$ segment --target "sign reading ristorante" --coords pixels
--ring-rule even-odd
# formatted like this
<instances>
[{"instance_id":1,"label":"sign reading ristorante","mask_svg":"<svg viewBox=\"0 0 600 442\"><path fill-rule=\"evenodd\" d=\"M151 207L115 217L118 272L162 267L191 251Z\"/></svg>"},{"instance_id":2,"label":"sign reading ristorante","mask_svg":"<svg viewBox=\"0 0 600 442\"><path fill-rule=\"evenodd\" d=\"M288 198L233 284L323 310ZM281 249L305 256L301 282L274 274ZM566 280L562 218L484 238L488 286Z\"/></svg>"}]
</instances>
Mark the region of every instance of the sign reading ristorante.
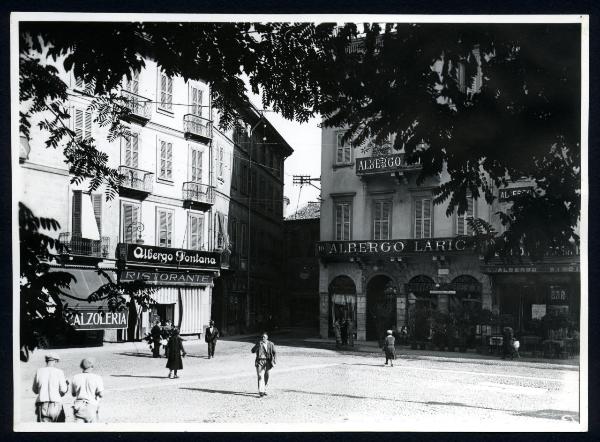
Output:
<instances>
[{"instance_id":1,"label":"sign reading ristorante","mask_svg":"<svg viewBox=\"0 0 600 442\"><path fill-rule=\"evenodd\" d=\"M179 268L183 267L209 269L220 269L220 254L216 252L211 252L194 250L160 247L150 246L135 244L119 243L117 247L117 258L128 263L132 263L155 264L159 265Z\"/></svg>"},{"instance_id":2,"label":"sign reading ristorante","mask_svg":"<svg viewBox=\"0 0 600 442\"><path fill-rule=\"evenodd\" d=\"M387 172L391 172L418 169L422 168L420 164L407 164L404 159L404 153L372 157L362 157L356 159L356 171L357 175L362 175Z\"/></svg>"},{"instance_id":3,"label":"sign reading ristorante","mask_svg":"<svg viewBox=\"0 0 600 442\"><path fill-rule=\"evenodd\" d=\"M384 254L395 255L413 253L440 252L459 252L472 250L474 243L473 237L456 237L454 238L405 239L385 240L343 241L321 242L317 243L317 255L324 257L328 257L348 255L363 255Z\"/></svg>"},{"instance_id":4,"label":"sign reading ristorante","mask_svg":"<svg viewBox=\"0 0 600 442\"><path fill-rule=\"evenodd\" d=\"M149 284L153 285L204 286L213 284L213 275L207 272L189 272L157 271L126 270L120 273L120 278L121 282L129 282L137 280L142 280Z\"/></svg>"}]
</instances>

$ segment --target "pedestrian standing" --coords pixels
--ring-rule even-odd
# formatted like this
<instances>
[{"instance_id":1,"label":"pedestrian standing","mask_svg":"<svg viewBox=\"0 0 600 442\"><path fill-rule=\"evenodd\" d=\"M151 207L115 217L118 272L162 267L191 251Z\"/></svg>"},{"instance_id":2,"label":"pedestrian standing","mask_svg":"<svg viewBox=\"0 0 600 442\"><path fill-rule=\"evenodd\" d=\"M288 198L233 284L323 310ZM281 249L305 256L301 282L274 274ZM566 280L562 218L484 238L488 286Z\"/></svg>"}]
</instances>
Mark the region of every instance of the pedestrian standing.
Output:
<instances>
[{"instance_id":1,"label":"pedestrian standing","mask_svg":"<svg viewBox=\"0 0 600 442\"><path fill-rule=\"evenodd\" d=\"M388 365L388 361L390 362L390 366L394 367L393 366L393 361L395 358L395 338L392 330L387 330L387 335L384 340L384 349L386 360L384 365Z\"/></svg>"},{"instance_id":2,"label":"pedestrian standing","mask_svg":"<svg viewBox=\"0 0 600 442\"><path fill-rule=\"evenodd\" d=\"M342 345L344 346L348 344L348 336L347 321L348 320L344 319L341 324L341 335Z\"/></svg>"},{"instance_id":3,"label":"pedestrian standing","mask_svg":"<svg viewBox=\"0 0 600 442\"><path fill-rule=\"evenodd\" d=\"M80 366L82 373L76 374L73 378L71 392L75 399L73 407L75 419L76 422L80 422L89 423L98 422L99 400L103 395L104 389L102 378L98 375L92 372L94 365L94 360L90 358L86 358L81 361Z\"/></svg>"},{"instance_id":4,"label":"pedestrian standing","mask_svg":"<svg viewBox=\"0 0 600 442\"><path fill-rule=\"evenodd\" d=\"M159 358L160 356L161 337L162 331L160 325L160 321L156 320L153 327L152 326L151 332L152 344L153 358Z\"/></svg>"},{"instance_id":5,"label":"pedestrian standing","mask_svg":"<svg viewBox=\"0 0 600 442\"><path fill-rule=\"evenodd\" d=\"M168 376L171 380L171 378L178 378L177 371L183 369L182 361L182 357L185 357L186 353L182 343L182 339L179 335L179 331L177 328L173 328L168 342L166 348L167 358L168 358L166 366L170 370Z\"/></svg>"},{"instance_id":6,"label":"pedestrian standing","mask_svg":"<svg viewBox=\"0 0 600 442\"><path fill-rule=\"evenodd\" d=\"M69 386L69 382L65 379L64 372L55 366L60 360L59 356L54 353L45 355L46 367L39 368L36 372L33 382L32 388L33 392L37 394L36 403L36 412L37 422L65 422L65 415L61 397L67 393Z\"/></svg>"},{"instance_id":7,"label":"pedestrian standing","mask_svg":"<svg viewBox=\"0 0 600 442\"><path fill-rule=\"evenodd\" d=\"M333 327L336 343L336 348L340 348L341 346L341 328L339 320L336 319L334 322Z\"/></svg>"},{"instance_id":8,"label":"pedestrian standing","mask_svg":"<svg viewBox=\"0 0 600 442\"><path fill-rule=\"evenodd\" d=\"M272 369L276 362L276 353L274 344L268 340L268 334L264 331L260 339L251 350L253 354L256 353L255 365L258 379L258 386L259 398L267 395L266 389L269 381L269 371Z\"/></svg>"},{"instance_id":9,"label":"pedestrian standing","mask_svg":"<svg viewBox=\"0 0 600 442\"><path fill-rule=\"evenodd\" d=\"M514 332L512 327L504 327L503 332L503 341L502 345L503 349L503 359L509 358L512 360L514 356Z\"/></svg>"},{"instance_id":10,"label":"pedestrian standing","mask_svg":"<svg viewBox=\"0 0 600 442\"><path fill-rule=\"evenodd\" d=\"M214 358L215 349L217 341L220 335L218 329L214 325L214 321L210 319L209 323L209 327L206 328L205 337L205 341L208 345L208 358Z\"/></svg>"},{"instance_id":11,"label":"pedestrian standing","mask_svg":"<svg viewBox=\"0 0 600 442\"><path fill-rule=\"evenodd\" d=\"M162 340L164 343L165 341L164 347L165 357L168 357L167 352L168 352L167 345L173 331L172 321L168 320L167 320L165 324L162 328L162 334L161 332Z\"/></svg>"},{"instance_id":12,"label":"pedestrian standing","mask_svg":"<svg viewBox=\"0 0 600 442\"><path fill-rule=\"evenodd\" d=\"M347 341L349 346L352 347L354 346L354 331L353 322L351 319L347 319L346 322L347 337Z\"/></svg>"}]
</instances>

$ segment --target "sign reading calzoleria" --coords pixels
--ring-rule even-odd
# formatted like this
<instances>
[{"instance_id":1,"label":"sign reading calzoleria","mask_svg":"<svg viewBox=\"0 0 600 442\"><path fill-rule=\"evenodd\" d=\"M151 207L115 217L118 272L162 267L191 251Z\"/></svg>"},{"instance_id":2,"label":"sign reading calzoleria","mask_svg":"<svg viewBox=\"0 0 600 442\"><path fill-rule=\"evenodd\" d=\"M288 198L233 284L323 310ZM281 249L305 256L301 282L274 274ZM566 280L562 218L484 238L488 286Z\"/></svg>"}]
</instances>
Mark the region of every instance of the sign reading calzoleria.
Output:
<instances>
[{"instance_id":1,"label":"sign reading calzoleria","mask_svg":"<svg viewBox=\"0 0 600 442\"><path fill-rule=\"evenodd\" d=\"M129 263L153 264L172 267L185 268L220 269L220 254L216 252L211 252L194 250L158 247L134 244L120 243L117 248L117 258Z\"/></svg>"},{"instance_id":2,"label":"sign reading calzoleria","mask_svg":"<svg viewBox=\"0 0 600 442\"><path fill-rule=\"evenodd\" d=\"M415 253L438 252L454 252L471 251L474 245L474 241L472 237L456 237L454 238L405 239L383 240L343 241L321 242L317 243L317 252L319 256L325 257L329 257L349 255L370 255L374 254L393 255Z\"/></svg>"}]
</instances>

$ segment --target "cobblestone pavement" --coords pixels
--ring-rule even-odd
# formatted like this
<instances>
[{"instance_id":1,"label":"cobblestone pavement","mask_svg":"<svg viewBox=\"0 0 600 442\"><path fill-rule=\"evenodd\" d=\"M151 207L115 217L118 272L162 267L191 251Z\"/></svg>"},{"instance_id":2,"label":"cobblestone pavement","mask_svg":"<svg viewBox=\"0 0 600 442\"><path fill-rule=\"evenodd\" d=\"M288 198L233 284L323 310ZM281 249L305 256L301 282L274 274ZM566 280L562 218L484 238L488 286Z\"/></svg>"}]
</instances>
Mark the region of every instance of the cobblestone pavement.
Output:
<instances>
[{"instance_id":1,"label":"cobblestone pavement","mask_svg":"<svg viewBox=\"0 0 600 442\"><path fill-rule=\"evenodd\" d=\"M393 367L383 366L384 359L380 353L337 351L331 348L307 347L305 341L274 337L278 353L278 363L272 371L267 396L259 399L250 340L219 340L215 359L206 359L206 345L194 339L184 343L188 352L179 379L167 379L166 358L154 359L144 343L108 344L99 348L55 350L62 357L59 365L69 379L78 372L81 358L92 355L97 361L96 372L104 378L106 392L99 411L103 429L120 428L117 424L148 423L140 430L167 429L157 423L187 423L178 430L195 428L192 424L202 424L209 429L253 430L279 430L287 428L281 424L295 424L295 429L368 429L379 430L424 429L428 431L448 429L511 430L579 430L579 370L577 366L556 364L464 358L435 358L404 352ZM16 429L33 426L20 424L34 422L34 395L30 389L35 369L43 365L44 350L35 352L30 363L19 363L16 391ZM67 421L72 420L72 398L65 396Z\"/></svg>"}]
</instances>

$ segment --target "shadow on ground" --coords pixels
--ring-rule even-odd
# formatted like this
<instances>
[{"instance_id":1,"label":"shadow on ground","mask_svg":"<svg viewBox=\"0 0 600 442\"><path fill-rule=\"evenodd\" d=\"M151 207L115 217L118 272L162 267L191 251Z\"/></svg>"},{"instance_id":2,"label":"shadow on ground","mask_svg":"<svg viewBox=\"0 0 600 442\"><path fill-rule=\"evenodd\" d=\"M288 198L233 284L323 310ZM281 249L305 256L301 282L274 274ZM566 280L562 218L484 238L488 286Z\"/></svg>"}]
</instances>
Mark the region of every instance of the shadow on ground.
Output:
<instances>
[{"instance_id":1,"label":"shadow on ground","mask_svg":"<svg viewBox=\"0 0 600 442\"><path fill-rule=\"evenodd\" d=\"M242 396L255 397L259 397L257 393L238 392L234 391L220 390L200 388L180 387L180 389L201 392L217 394L231 395Z\"/></svg>"}]
</instances>

